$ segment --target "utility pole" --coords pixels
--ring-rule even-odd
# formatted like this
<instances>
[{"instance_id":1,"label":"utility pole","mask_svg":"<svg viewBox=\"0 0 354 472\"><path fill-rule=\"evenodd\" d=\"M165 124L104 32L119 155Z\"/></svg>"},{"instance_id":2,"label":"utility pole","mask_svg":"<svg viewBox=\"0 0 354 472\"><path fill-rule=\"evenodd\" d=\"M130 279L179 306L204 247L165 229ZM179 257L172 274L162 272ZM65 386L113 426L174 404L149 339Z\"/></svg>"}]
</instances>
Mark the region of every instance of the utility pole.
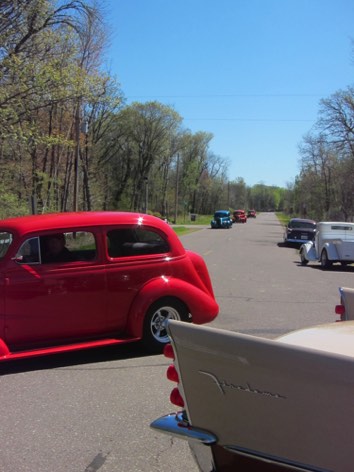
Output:
<instances>
[{"instance_id":1,"label":"utility pole","mask_svg":"<svg viewBox=\"0 0 354 472\"><path fill-rule=\"evenodd\" d=\"M145 189L145 212L147 215L148 211L148 177L146 176L144 177Z\"/></svg>"},{"instance_id":2,"label":"utility pole","mask_svg":"<svg viewBox=\"0 0 354 472\"><path fill-rule=\"evenodd\" d=\"M74 178L74 190L73 205L73 209L76 213L78 210L78 206L79 184L79 169L80 147L80 100L78 100L75 116L75 139L76 143L75 150L75 155Z\"/></svg>"},{"instance_id":3,"label":"utility pole","mask_svg":"<svg viewBox=\"0 0 354 472\"><path fill-rule=\"evenodd\" d=\"M179 187L178 189L179 181L179 154L177 154L176 172L176 176L175 195L175 209L174 220L175 224L177 223L178 209L178 201Z\"/></svg>"},{"instance_id":4,"label":"utility pole","mask_svg":"<svg viewBox=\"0 0 354 472\"><path fill-rule=\"evenodd\" d=\"M88 133L89 129L88 120L85 116L83 120L82 120L80 129L83 134L84 132L85 142L85 147L84 156L82 159L83 187L82 191L83 205L82 209L90 211L91 209L91 199L89 181L89 173L88 150Z\"/></svg>"}]
</instances>

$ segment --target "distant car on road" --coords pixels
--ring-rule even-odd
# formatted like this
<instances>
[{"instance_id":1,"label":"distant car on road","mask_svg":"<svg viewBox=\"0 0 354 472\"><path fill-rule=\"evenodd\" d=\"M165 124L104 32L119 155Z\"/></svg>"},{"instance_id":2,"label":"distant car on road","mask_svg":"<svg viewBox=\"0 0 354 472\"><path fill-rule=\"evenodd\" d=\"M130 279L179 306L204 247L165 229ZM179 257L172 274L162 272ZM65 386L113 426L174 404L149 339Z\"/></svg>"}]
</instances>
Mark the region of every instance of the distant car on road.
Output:
<instances>
[{"instance_id":1,"label":"distant car on road","mask_svg":"<svg viewBox=\"0 0 354 472\"><path fill-rule=\"evenodd\" d=\"M233 213L233 222L238 223L246 223L247 221L247 216L244 210L235 210Z\"/></svg>"},{"instance_id":2,"label":"distant car on road","mask_svg":"<svg viewBox=\"0 0 354 472\"><path fill-rule=\"evenodd\" d=\"M293 218L289 222L286 227L284 234L284 244L303 244L313 240L315 236L316 230L316 222L310 219Z\"/></svg>"},{"instance_id":3,"label":"distant car on road","mask_svg":"<svg viewBox=\"0 0 354 472\"><path fill-rule=\"evenodd\" d=\"M256 218L256 212L253 208L252 210L248 210L247 214L247 218Z\"/></svg>"},{"instance_id":4,"label":"distant car on road","mask_svg":"<svg viewBox=\"0 0 354 472\"><path fill-rule=\"evenodd\" d=\"M226 228L228 229L232 227L232 222L230 214L230 211L226 210L219 210L214 213L214 217L211 221L211 227L212 229L219 228Z\"/></svg>"},{"instance_id":5,"label":"distant car on road","mask_svg":"<svg viewBox=\"0 0 354 472\"><path fill-rule=\"evenodd\" d=\"M166 320L171 319L205 323L217 317L218 309L206 264L200 255L185 249L173 229L160 219L146 214L115 212L81 212L39 215L0 220L0 361L141 340L150 352L160 352L167 341Z\"/></svg>"}]
</instances>

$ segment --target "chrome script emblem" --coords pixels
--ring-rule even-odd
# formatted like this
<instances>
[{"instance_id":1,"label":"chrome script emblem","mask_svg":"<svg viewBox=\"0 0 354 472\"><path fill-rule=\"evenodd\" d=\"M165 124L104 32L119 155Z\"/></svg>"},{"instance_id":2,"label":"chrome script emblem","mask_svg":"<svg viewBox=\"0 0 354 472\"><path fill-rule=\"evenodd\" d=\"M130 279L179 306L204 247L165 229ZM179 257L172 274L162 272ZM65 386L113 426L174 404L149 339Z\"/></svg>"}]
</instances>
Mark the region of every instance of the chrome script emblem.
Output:
<instances>
[{"instance_id":1,"label":"chrome script emblem","mask_svg":"<svg viewBox=\"0 0 354 472\"><path fill-rule=\"evenodd\" d=\"M267 391L252 387L248 382L244 385L239 385L229 382L225 380L220 380L217 376L212 373L204 371L199 370L198 372L203 375L210 377L216 385L221 393L225 395L227 390L237 390L269 397L273 398L282 399L288 398L278 393L274 393Z\"/></svg>"}]
</instances>

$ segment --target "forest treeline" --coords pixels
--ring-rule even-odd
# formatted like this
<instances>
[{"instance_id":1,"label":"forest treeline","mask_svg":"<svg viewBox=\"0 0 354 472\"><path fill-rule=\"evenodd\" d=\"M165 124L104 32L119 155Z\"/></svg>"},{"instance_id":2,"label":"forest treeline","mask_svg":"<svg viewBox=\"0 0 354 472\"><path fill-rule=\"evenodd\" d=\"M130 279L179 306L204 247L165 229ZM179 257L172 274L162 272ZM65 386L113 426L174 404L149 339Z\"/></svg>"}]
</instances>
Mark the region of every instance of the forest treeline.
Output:
<instances>
[{"instance_id":1,"label":"forest treeline","mask_svg":"<svg viewBox=\"0 0 354 472\"><path fill-rule=\"evenodd\" d=\"M260 183L249 188L241 176L231 181L228 176L228 160L211 152L212 134L204 131L193 133L184 126L182 116L172 107L156 101L126 105L119 83L105 68L104 60L109 34L100 0L1 0L0 5L0 217L43 212L89 210L117 210L148 211L173 219L185 213L210 214L216 209L254 208L259 211L280 210L317 219L338 218L353 219L354 121L354 89L350 88L322 101L316 131L306 135L300 147L300 173L287 188L270 187Z\"/></svg>"}]
</instances>

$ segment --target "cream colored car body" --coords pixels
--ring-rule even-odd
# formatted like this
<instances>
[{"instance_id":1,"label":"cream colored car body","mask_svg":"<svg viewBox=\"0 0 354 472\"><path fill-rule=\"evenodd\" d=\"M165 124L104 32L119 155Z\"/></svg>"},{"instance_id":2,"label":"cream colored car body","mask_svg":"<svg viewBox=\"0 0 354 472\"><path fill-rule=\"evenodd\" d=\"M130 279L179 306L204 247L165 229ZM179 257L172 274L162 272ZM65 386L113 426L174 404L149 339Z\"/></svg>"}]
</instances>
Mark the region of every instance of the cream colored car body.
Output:
<instances>
[{"instance_id":1,"label":"cream colored car body","mask_svg":"<svg viewBox=\"0 0 354 472\"><path fill-rule=\"evenodd\" d=\"M223 467L225 460L220 461L220 451L231 459L243 456L256 460L249 466L244 466L239 470L287 470L348 472L354 469L354 450L351 443L354 433L354 321L329 324L293 332L274 340L265 339L213 328L171 321L168 328L176 358L175 364L179 374L179 389L185 401L188 423L179 416L176 425L171 427L172 415L155 420L151 427L190 440L201 471L237 470Z\"/></svg>"}]
</instances>

